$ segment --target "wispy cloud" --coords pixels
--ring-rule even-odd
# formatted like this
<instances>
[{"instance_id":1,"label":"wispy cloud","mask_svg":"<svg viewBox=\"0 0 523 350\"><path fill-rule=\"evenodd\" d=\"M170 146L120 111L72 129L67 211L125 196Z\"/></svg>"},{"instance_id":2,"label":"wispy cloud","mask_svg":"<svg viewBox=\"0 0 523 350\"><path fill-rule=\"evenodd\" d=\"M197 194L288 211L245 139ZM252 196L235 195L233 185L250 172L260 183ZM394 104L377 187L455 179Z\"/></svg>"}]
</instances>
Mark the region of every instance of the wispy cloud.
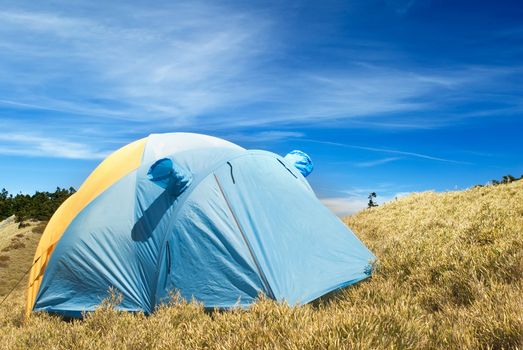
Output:
<instances>
[{"instance_id":1,"label":"wispy cloud","mask_svg":"<svg viewBox=\"0 0 523 350\"><path fill-rule=\"evenodd\" d=\"M255 142L253 143L267 142L286 141L289 139L293 139L300 138L305 136L305 134L301 132L292 131L276 130L269 130L269 131L236 133L232 134L227 134L222 137L232 141L237 142Z\"/></svg>"},{"instance_id":2,"label":"wispy cloud","mask_svg":"<svg viewBox=\"0 0 523 350\"><path fill-rule=\"evenodd\" d=\"M417 129L443 127L461 119L477 117L479 113L459 114L446 110L447 106L467 103L471 97L490 92L493 83L500 90L504 78L514 73L513 69L498 69L494 67L456 66L443 69L425 69L399 64L396 49L385 43L354 41L354 49L349 48L343 64L328 69L324 66L290 67L280 62L293 61L285 54L290 42L284 42L278 32L280 25L260 11L245 11L221 5L198 2L177 2L172 4L162 4L156 9L131 5L108 6L108 16L96 16L88 10L76 11L65 3L42 11L20 6L16 9L4 8L0 13L0 49L7 54L0 56L1 101L0 108L27 111L51 111L68 118L71 124L111 119L131 123L136 132L197 128L203 130L255 129L294 126L329 126L334 122L344 127L403 129ZM512 110L521 98L504 95L496 98L505 110ZM390 63L375 58L385 56L396 58ZM410 2L400 2L400 7L411 7ZM108 136L115 136L123 131L113 130ZM422 114L426 110L437 111L429 115Z\"/></svg>"},{"instance_id":3,"label":"wispy cloud","mask_svg":"<svg viewBox=\"0 0 523 350\"><path fill-rule=\"evenodd\" d=\"M163 11L139 8L141 21L134 16L136 9L124 7L118 9L118 16L113 20L52 12L6 11L0 12L0 31L9 34L2 37L0 43L11 55L0 60L0 77L11 76L3 92L3 102L15 107L51 110L69 114L87 115L93 118L118 118L130 120L168 120L178 126L193 124L196 116L219 110L224 107L242 104L260 91L246 80L249 76L246 72L255 69L263 54L267 23L260 17L255 21L248 15L209 5L181 3ZM23 63L38 60L38 68Z\"/></svg>"},{"instance_id":4,"label":"wispy cloud","mask_svg":"<svg viewBox=\"0 0 523 350\"><path fill-rule=\"evenodd\" d=\"M335 122L338 126L378 129L431 129L449 126L473 118L499 115L500 110L504 113L513 113L520 110L523 100L520 96L490 97L490 101L495 101L505 107L487 110L482 108L470 113L456 113L455 109L478 99L497 85L496 90L503 90L498 84L517 72L519 68L503 69L492 67L460 66L434 71L363 63L359 62L350 62L341 69L313 69L306 73L293 71L281 75L281 81L277 82L261 97L266 103L261 113L253 115L235 117L231 125L239 127L247 127L273 125L294 125L327 126Z\"/></svg>"},{"instance_id":5,"label":"wispy cloud","mask_svg":"<svg viewBox=\"0 0 523 350\"><path fill-rule=\"evenodd\" d=\"M0 13L0 78L0 122L8 126L3 131L8 134L24 133L27 125L38 125L39 136L76 141L74 133L82 133L81 144L94 151L72 152L82 157L99 153L100 142L104 142L103 150L118 146L152 132L192 130L222 135L239 142L265 142L305 137L302 132L288 130L332 127L407 130L441 128L460 121L523 110L522 96L504 91L508 77L521 73L521 67L504 68L462 64L448 65L444 68L424 68L410 63L401 50L390 43L352 39L342 43L344 48L330 58L338 64L296 64L301 59L292 53L293 35L282 35L282 23L267 11L250 11L232 4L185 1L157 4L156 8L132 4L107 5L104 17L94 4L84 3L81 8L59 0L51 5L39 6L27 4L14 7L4 6ZM391 156L359 166L374 166L406 157L461 164L466 162L414 152L354 145L340 145ZM460 107L487 95L496 105L461 112ZM43 153L22 147L15 152L36 155ZM410 8L411 1L393 2L394 7ZM4 153L16 151L4 145ZM42 114L46 125L37 120Z\"/></svg>"},{"instance_id":6,"label":"wispy cloud","mask_svg":"<svg viewBox=\"0 0 523 350\"><path fill-rule=\"evenodd\" d=\"M404 151L392 149L371 147L355 145L336 142L324 141L320 140L308 139L303 138L302 141L303 141L321 144L339 147L357 149L364 150L373 152L394 154L435 161L442 162L460 164L466 164L470 165L471 163L467 162L433 156L431 155L414 152ZM390 158L385 158L389 161L397 160L395 156Z\"/></svg>"},{"instance_id":7,"label":"wispy cloud","mask_svg":"<svg viewBox=\"0 0 523 350\"><path fill-rule=\"evenodd\" d=\"M70 141L66 141L54 138L45 137L29 134L0 134L0 154L7 155L32 156L54 158L89 159L100 159L106 157L110 152L93 149L88 145Z\"/></svg>"},{"instance_id":8,"label":"wispy cloud","mask_svg":"<svg viewBox=\"0 0 523 350\"><path fill-rule=\"evenodd\" d=\"M368 167L372 167L388 163L402 159L401 157L386 157L388 158L383 158L375 160L355 163L357 167L367 168Z\"/></svg>"}]
</instances>

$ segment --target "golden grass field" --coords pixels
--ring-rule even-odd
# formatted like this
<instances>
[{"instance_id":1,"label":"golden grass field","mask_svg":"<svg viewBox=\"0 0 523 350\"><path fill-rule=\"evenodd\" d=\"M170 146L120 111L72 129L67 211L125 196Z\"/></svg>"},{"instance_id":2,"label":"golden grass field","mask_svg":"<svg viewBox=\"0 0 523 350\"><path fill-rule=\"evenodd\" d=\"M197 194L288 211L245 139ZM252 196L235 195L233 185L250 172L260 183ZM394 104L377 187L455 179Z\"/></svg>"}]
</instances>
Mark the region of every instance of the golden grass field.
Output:
<instances>
[{"instance_id":1,"label":"golden grass field","mask_svg":"<svg viewBox=\"0 0 523 350\"><path fill-rule=\"evenodd\" d=\"M523 180L509 184L476 188L460 192L435 193L428 192L411 195L349 217L344 220L377 256L379 262L371 279L336 293L312 305L290 307L263 298L248 310L206 313L200 305L173 300L172 305L160 307L153 316L115 312L110 306L118 301L107 301L100 309L81 320L67 322L46 314L35 314L25 322L23 318L23 295L26 282L0 308L0 348L11 349L143 349L152 348L175 349L346 349L523 349ZM7 267L0 267L0 278L18 275L29 266L32 256L28 243L25 248L6 251L3 255L13 254ZM39 235L27 229L23 235ZM3 284L0 295L8 289ZM25 242L34 242L33 236ZM13 266L15 262L24 268Z\"/></svg>"}]
</instances>

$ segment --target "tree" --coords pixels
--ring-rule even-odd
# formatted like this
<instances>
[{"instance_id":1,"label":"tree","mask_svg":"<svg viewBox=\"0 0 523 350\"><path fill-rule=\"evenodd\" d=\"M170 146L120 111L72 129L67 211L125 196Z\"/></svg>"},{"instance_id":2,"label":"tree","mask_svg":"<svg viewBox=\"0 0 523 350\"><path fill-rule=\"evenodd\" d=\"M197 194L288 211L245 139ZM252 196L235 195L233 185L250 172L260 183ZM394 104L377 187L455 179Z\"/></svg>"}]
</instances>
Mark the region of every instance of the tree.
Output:
<instances>
[{"instance_id":1,"label":"tree","mask_svg":"<svg viewBox=\"0 0 523 350\"><path fill-rule=\"evenodd\" d=\"M379 205L374 200L377 196L378 195L374 192L371 192L368 197L369 201L368 204L368 208L376 207Z\"/></svg>"},{"instance_id":2,"label":"tree","mask_svg":"<svg viewBox=\"0 0 523 350\"><path fill-rule=\"evenodd\" d=\"M0 221L12 215L16 215L16 221L20 222L31 219L40 220L44 221L49 219L62 203L70 196L76 192L74 188L64 189L57 187L55 192L40 191L36 191L34 195L24 194L20 193L15 196L11 195L4 188L0 192Z\"/></svg>"},{"instance_id":3,"label":"tree","mask_svg":"<svg viewBox=\"0 0 523 350\"><path fill-rule=\"evenodd\" d=\"M516 180L517 179L513 176L509 174L510 175L506 175L502 177L502 179L501 183L508 184L506 183L510 183Z\"/></svg>"},{"instance_id":4,"label":"tree","mask_svg":"<svg viewBox=\"0 0 523 350\"><path fill-rule=\"evenodd\" d=\"M3 188L0 193L0 221L10 216L12 211L11 207L12 205L8 191L4 188Z\"/></svg>"}]
</instances>

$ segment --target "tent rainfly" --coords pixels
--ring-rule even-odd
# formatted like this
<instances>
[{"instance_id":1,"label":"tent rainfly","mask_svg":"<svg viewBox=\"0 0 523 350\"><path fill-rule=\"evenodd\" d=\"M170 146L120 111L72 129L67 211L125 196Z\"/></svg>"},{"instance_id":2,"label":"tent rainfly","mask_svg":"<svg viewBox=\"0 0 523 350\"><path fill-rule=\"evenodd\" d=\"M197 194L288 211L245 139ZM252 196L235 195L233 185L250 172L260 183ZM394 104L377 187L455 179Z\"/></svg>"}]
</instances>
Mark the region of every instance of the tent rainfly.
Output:
<instances>
[{"instance_id":1,"label":"tent rainfly","mask_svg":"<svg viewBox=\"0 0 523 350\"><path fill-rule=\"evenodd\" d=\"M259 294L293 305L307 303L325 294L369 277L374 256L343 223L318 200L304 176L312 170L310 158L301 152L294 151L284 158L270 152L246 149L224 140L209 136L189 133L151 134L124 147L106 158L91 174L76 193L63 203L50 220L38 245L29 278L26 311L45 311L69 317L81 317L84 312L96 309L111 287L123 296L122 301L117 307L121 310L139 311L149 314L160 304L168 301L172 290L189 300L193 298L209 308L244 307L254 302Z\"/></svg>"}]
</instances>

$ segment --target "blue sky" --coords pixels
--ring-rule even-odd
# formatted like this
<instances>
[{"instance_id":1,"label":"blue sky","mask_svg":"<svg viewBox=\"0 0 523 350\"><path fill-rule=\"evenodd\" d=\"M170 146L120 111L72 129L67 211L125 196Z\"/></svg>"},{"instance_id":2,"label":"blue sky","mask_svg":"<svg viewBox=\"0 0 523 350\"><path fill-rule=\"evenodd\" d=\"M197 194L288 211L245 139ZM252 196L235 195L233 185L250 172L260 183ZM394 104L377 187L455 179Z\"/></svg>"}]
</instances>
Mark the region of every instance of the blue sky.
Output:
<instances>
[{"instance_id":1,"label":"blue sky","mask_svg":"<svg viewBox=\"0 0 523 350\"><path fill-rule=\"evenodd\" d=\"M367 193L376 191L379 203L413 191L462 189L506 174L523 175L523 7L516 1L432 1L416 0L352 1L283 1L252 2L234 1L102 2L94 1L0 2L0 186L16 193L79 185L105 155L131 141L153 133L180 131L201 132L225 138L248 148L266 149L282 154L299 148L311 155L316 167L309 179L319 197L338 214L347 214L365 206Z\"/></svg>"}]
</instances>

